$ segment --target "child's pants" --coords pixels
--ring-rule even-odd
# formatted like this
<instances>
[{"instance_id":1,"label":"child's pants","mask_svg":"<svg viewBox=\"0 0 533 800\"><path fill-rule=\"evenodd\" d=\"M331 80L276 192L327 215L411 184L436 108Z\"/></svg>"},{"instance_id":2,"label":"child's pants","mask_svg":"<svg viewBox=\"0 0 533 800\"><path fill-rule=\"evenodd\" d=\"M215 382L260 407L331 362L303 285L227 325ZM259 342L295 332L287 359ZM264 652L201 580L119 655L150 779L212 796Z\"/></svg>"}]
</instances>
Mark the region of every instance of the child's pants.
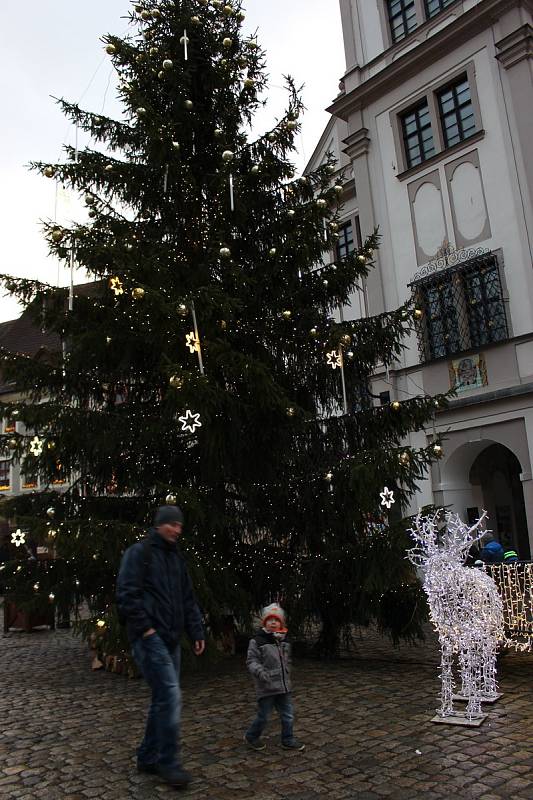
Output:
<instances>
[{"instance_id":1,"label":"child's pants","mask_svg":"<svg viewBox=\"0 0 533 800\"><path fill-rule=\"evenodd\" d=\"M279 714L281 722L281 739L283 743L290 742L293 738L293 727L294 717L291 694L286 693L259 698L257 715L246 734L247 739L254 741L260 737L266 726L273 709L275 707Z\"/></svg>"}]
</instances>

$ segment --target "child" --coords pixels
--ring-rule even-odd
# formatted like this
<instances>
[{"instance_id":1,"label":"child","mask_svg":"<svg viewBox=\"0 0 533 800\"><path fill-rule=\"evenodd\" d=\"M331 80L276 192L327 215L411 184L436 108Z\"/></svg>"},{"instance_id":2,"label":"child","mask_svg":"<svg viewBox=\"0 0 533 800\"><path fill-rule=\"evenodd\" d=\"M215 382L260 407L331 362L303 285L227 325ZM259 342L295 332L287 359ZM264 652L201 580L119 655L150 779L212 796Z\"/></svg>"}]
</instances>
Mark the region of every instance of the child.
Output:
<instances>
[{"instance_id":1,"label":"child","mask_svg":"<svg viewBox=\"0 0 533 800\"><path fill-rule=\"evenodd\" d=\"M293 737L293 722L294 718L291 694L290 671L290 644L284 640L287 630L285 623L285 612L275 603L264 608L261 617L262 629L250 640L247 657L247 666L253 677L258 701L258 714L244 736L245 743L254 750L263 750L267 746L259 739L267 723L273 708L277 709L281 722L281 742L283 747L298 751L303 751L306 746Z\"/></svg>"}]
</instances>

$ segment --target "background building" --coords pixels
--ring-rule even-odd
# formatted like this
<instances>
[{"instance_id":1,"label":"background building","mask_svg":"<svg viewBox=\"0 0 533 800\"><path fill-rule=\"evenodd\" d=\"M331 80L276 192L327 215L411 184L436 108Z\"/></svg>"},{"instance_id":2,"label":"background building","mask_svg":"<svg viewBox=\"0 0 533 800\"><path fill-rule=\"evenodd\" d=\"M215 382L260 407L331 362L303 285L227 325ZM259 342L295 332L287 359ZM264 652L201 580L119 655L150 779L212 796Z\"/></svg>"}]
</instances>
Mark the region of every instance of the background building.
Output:
<instances>
[{"instance_id":1,"label":"background building","mask_svg":"<svg viewBox=\"0 0 533 800\"><path fill-rule=\"evenodd\" d=\"M525 558L531 558L533 538L533 0L340 0L347 68L338 95L329 110L333 115L308 165L316 168L328 150L335 152L347 181L344 225L340 231L339 249L348 249L378 225L382 236L378 265L344 312L348 318L393 309L413 294L423 314L417 332L394 371L377 371L373 385L374 403L401 400L415 394L444 392L454 385L458 391L448 410L436 413L435 428L411 436L411 445L422 446L435 431L447 433L444 454L413 501L413 508L432 502L449 506L465 518L476 517L483 507L490 513L489 526Z\"/></svg>"}]
</instances>

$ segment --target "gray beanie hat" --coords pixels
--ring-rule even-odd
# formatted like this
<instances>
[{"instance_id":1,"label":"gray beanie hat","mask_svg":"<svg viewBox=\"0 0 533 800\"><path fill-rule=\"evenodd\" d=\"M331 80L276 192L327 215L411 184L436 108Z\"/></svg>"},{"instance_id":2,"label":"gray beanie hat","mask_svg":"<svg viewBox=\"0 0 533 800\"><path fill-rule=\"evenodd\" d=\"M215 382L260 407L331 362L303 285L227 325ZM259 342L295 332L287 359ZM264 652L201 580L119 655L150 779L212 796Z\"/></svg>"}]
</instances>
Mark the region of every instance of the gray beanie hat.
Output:
<instances>
[{"instance_id":1,"label":"gray beanie hat","mask_svg":"<svg viewBox=\"0 0 533 800\"><path fill-rule=\"evenodd\" d=\"M156 527L163 524L174 523L179 523L183 524L184 520L184 516L182 511L177 505L166 505L158 508L155 514L154 520L154 524Z\"/></svg>"}]
</instances>

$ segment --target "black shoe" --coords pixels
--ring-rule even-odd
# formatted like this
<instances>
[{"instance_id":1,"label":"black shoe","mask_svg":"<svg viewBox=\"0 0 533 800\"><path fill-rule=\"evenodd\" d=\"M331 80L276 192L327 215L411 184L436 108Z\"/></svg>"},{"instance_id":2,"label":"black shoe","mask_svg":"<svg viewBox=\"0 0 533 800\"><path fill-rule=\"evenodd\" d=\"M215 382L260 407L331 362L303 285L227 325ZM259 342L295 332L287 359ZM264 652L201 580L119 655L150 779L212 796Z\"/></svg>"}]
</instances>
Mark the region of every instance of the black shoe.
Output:
<instances>
[{"instance_id":1,"label":"black shoe","mask_svg":"<svg viewBox=\"0 0 533 800\"><path fill-rule=\"evenodd\" d=\"M146 763L137 761L137 771L142 773L157 774L157 763Z\"/></svg>"},{"instance_id":2,"label":"black shoe","mask_svg":"<svg viewBox=\"0 0 533 800\"><path fill-rule=\"evenodd\" d=\"M287 740L282 742L282 747L286 749L290 749L296 751L303 751L305 748L305 744L300 742L296 739Z\"/></svg>"},{"instance_id":3,"label":"black shoe","mask_svg":"<svg viewBox=\"0 0 533 800\"><path fill-rule=\"evenodd\" d=\"M179 766L168 767L157 765L156 770L157 774L161 777L163 781L176 788L184 788L191 782L192 776Z\"/></svg>"},{"instance_id":4,"label":"black shoe","mask_svg":"<svg viewBox=\"0 0 533 800\"><path fill-rule=\"evenodd\" d=\"M244 739L245 744L251 749L257 751L261 751L266 749L266 744L259 739L252 740L245 734Z\"/></svg>"}]
</instances>

